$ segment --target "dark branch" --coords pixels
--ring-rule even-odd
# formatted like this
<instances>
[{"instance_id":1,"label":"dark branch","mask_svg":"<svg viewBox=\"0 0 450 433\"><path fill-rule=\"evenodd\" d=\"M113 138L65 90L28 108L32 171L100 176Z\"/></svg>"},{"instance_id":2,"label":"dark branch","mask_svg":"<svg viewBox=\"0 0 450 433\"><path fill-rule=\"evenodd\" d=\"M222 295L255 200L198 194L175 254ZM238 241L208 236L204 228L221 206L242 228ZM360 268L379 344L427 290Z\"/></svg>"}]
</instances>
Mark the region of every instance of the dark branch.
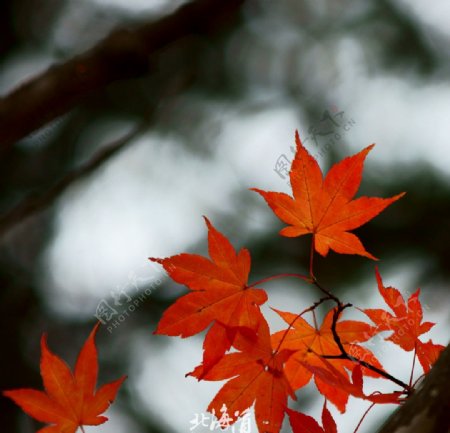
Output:
<instances>
[{"instance_id":1,"label":"dark branch","mask_svg":"<svg viewBox=\"0 0 450 433\"><path fill-rule=\"evenodd\" d=\"M148 128L148 124L146 123L140 126L135 127L132 131L98 151L86 164L70 172L46 191L38 194L32 194L25 198L16 206L4 214L0 216L0 236L14 226L23 221L32 215L47 208L71 185L76 181L90 174L91 173L130 143L134 139L141 134Z\"/></svg>"},{"instance_id":2,"label":"dark branch","mask_svg":"<svg viewBox=\"0 0 450 433\"><path fill-rule=\"evenodd\" d=\"M15 142L54 119L70 110L95 92L115 81L141 76L149 72L151 65L155 63L158 52L173 43L191 34L209 36L223 29L237 16L240 7L245 0L196 0L183 6L172 14L154 22L144 24L136 28L116 30L90 50L62 64L55 65L0 100L0 154L9 150Z\"/></svg>"},{"instance_id":3,"label":"dark branch","mask_svg":"<svg viewBox=\"0 0 450 433\"><path fill-rule=\"evenodd\" d=\"M336 326L340 315L345 308L352 306L351 304L343 304L340 300L338 305L335 309L333 313L333 319L331 327L333 338L342 354L338 355L320 355L324 358L329 359L346 359L359 364L364 367L373 371L390 380L403 388L409 395L410 389L409 385L398 379L381 369L363 360L361 360L347 353L344 347L338 334Z\"/></svg>"},{"instance_id":4,"label":"dark branch","mask_svg":"<svg viewBox=\"0 0 450 433\"><path fill-rule=\"evenodd\" d=\"M340 355L320 355L324 358L329 359L346 359L359 364L364 367L377 373L400 386L410 394L410 386L381 369L363 360L361 360L347 353L338 334L336 326L340 315L344 309L352 306L352 304L343 304L341 300L320 284L314 276L312 276L312 283L317 287L325 294L326 294L328 299L332 299L337 305L333 313L333 319L331 327L333 338L341 353Z\"/></svg>"},{"instance_id":5,"label":"dark branch","mask_svg":"<svg viewBox=\"0 0 450 433\"><path fill-rule=\"evenodd\" d=\"M11 209L0 215L0 236L16 225L20 223L32 215L49 207L55 202L57 198L65 192L67 188L77 181L89 175L128 145L136 138L148 129L154 121L154 117L157 112L163 116L169 116L174 107L174 102L170 98L171 95L177 94L189 84L189 75L184 76L184 73L176 73L169 81L166 86L159 89L159 94L155 95L154 104L145 111L142 115L142 121L129 132L122 137L106 145L100 150L85 164L64 175L45 191L31 193ZM167 102L162 108L158 106L161 101Z\"/></svg>"}]
</instances>

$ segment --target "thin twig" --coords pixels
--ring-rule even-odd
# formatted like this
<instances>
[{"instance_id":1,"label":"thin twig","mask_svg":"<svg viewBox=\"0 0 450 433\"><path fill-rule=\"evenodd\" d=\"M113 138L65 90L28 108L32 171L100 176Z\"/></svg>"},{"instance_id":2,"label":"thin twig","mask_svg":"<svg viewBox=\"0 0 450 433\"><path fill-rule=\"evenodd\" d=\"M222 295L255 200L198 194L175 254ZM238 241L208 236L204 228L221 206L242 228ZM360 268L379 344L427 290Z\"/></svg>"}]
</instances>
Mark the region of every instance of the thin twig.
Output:
<instances>
[{"instance_id":1,"label":"thin twig","mask_svg":"<svg viewBox=\"0 0 450 433\"><path fill-rule=\"evenodd\" d=\"M315 329L317 330L319 329L316 316L315 311L314 309L312 312L312 313L314 325Z\"/></svg>"},{"instance_id":2,"label":"thin twig","mask_svg":"<svg viewBox=\"0 0 450 433\"><path fill-rule=\"evenodd\" d=\"M339 336L337 330L337 323L340 315L344 309L349 307L353 305L349 304L350 303L344 304L341 303L334 309L333 314L333 319L331 327L333 337L340 350L342 354L346 354L347 356L351 356L347 354Z\"/></svg>"},{"instance_id":3,"label":"thin twig","mask_svg":"<svg viewBox=\"0 0 450 433\"><path fill-rule=\"evenodd\" d=\"M333 300L334 300L337 305L338 306L342 305L342 303L339 298L334 295L333 294L332 292L324 287L320 284L319 284L318 280L314 277L312 281L312 283L328 297Z\"/></svg>"}]
</instances>

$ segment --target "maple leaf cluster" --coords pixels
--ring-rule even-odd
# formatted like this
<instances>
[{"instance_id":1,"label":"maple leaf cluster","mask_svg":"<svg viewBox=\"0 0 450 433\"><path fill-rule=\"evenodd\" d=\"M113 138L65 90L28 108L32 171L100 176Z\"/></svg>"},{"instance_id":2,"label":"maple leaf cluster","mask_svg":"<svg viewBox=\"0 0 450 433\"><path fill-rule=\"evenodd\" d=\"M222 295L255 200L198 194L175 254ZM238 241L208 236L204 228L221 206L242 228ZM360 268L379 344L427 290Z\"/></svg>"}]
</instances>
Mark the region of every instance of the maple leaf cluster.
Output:
<instances>
[{"instance_id":1,"label":"maple leaf cluster","mask_svg":"<svg viewBox=\"0 0 450 433\"><path fill-rule=\"evenodd\" d=\"M239 415L253 405L259 433L278 433L287 412L294 432L337 433L336 425L325 404L322 415L323 428L312 418L288 408L288 398L296 399L295 392L313 380L319 392L341 412L345 411L349 395L376 403L399 403L412 391L412 387L388 374L372 352L361 344L383 331L394 331L387 339L408 351L414 350L426 374L444 346L421 342L418 337L429 330L433 324L422 321L422 311L417 292L405 303L397 289L384 288L377 268L376 273L379 291L395 315L380 309L362 310L375 324L352 320L340 320L341 313L348 307L326 289L322 288L314 275L311 262L309 276L290 274L320 288L327 296L298 314L275 310L288 326L285 330L272 334L260 307L268 300L267 292L258 286L273 277L254 283L249 283L251 260L249 251L244 248L236 251L228 239L205 217L208 233L208 257L185 253L166 258L149 258L163 266L172 280L187 287L189 292L175 301L163 314L155 333L172 336L189 337L208 329L204 338L202 363L187 374L201 380L226 382L208 406L208 411L217 415L224 406L229 413ZM312 247L324 257L330 249L343 254L356 254L376 260L364 247L358 237L349 231L361 226L405 194L399 194L390 198L362 197L353 200L361 181L364 161L373 145L335 164L324 179L317 161L304 148L296 132L297 152L290 171L292 195L255 189L266 201L275 214L288 225L279 233L290 238L312 233ZM376 393L366 395L363 390L363 376L391 380L402 389L386 394ZM301 316L312 311L326 300L337 304L328 311L321 326L313 326Z\"/></svg>"},{"instance_id":2,"label":"maple leaf cluster","mask_svg":"<svg viewBox=\"0 0 450 433\"><path fill-rule=\"evenodd\" d=\"M326 257L330 249L340 254L355 254L377 260L351 231L366 223L395 201L402 197L404 193L388 198L364 197L353 199L361 182L364 161L373 145L335 164L324 178L317 161L307 152L296 132L297 152L290 171L292 195L255 189L266 201L275 214L288 225L279 234L290 237L312 234L309 275L289 274L268 277L255 283L248 283L252 260L246 248L236 251L228 239L206 218L209 257L185 253L166 258L149 258L163 266L172 280L187 287L190 292L176 300L164 313L154 333L186 338L207 330L204 340L202 362L189 375L201 380L226 382L208 406L208 411L217 415L224 409L235 418L226 418L227 426L253 406L259 433L279 433L286 413L294 433L337 433L336 424L326 405L327 400L341 412L345 411L350 396L366 400L374 404L390 403L399 404L413 392L415 387L389 374L370 350L362 344L382 332L391 332L386 339L417 357L426 375L444 347L431 341L423 342L419 337L430 330L434 323L424 321L418 290L406 301L396 288L385 287L377 267L376 278L379 292L392 312L382 309L361 309L373 324L354 320L341 320L342 313L352 305L344 303L319 283L313 272L314 251ZM98 365L95 337L99 327L97 323L80 352L73 373L64 361L48 349L45 334L41 340L41 371L45 392L31 389L8 390L2 393L19 405L27 414L48 425L38 433L74 433L85 425L100 425L108 419L102 414L114 400L125 376L96 389ZM269 299L265 289L257 286L284 276L296 277L320 290L324 296L298 313L274 310L287 325L285 329L272 334L261 307ZM297 391L312 381L326 400L322 411L322 427L314 418L288 408L289 397L295 400ZM389 380L398 388L389 393L364 393L363 376ZM334 304L326 314L320 326L316 324L315 309L326 302ZM307 313L313 316L313 326L304 317Z\"/></svg>"}]
</instances>

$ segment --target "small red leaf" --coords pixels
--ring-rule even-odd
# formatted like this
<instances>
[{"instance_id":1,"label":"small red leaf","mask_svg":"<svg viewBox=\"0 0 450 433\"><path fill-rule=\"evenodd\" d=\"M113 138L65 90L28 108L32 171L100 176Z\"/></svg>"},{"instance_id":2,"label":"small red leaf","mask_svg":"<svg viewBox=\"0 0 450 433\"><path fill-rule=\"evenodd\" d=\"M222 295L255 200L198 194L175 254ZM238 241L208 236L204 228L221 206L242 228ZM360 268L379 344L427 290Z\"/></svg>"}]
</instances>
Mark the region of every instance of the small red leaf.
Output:
<instances>
[{"instance_id":1,"label":"small red leaf","mask_svg":"<svg viewBox=\"0 0 450 433\"><path fill-rule=\"evenodd\" d=\"M424 343L419 340L420 335L424 334L430 330L434 323L428 322L422 323L423 315L422 307L419 298L420 291L419 289L409 297L407 303L398 290L392 287L385 287L381 278L378 268L376 268L376 277L379 291L386 303L394 313L394 316L388 311L380 309L367 309L362 311L377 325L378 331L392 331L392 334L386 339L401 347L404 351L412 351L416 348L417 354L425 373L428 372L433 363L444 346L438 345L434 345L431 341Z\"/></svg>"}]
</instances>

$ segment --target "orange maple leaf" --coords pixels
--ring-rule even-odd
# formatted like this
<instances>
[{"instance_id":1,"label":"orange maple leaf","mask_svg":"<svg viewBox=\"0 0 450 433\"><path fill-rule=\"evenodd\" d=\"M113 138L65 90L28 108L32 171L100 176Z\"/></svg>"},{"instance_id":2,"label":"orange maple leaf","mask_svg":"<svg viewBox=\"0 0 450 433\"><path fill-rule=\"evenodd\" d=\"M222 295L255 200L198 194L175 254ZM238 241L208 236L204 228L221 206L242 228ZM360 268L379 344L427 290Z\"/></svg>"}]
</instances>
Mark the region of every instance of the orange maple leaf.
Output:
<instances>
[{"instance_id":1,"label":"orange maple leaf","mask_svg":"<svg viewBox=\"0 0 450 433\"><path fill-rule=\"evenodd\" d=\"M156 258L149 259L161 264L173 280L188 287L192 291L181 297L165 311L159 323L155 333L173 336L189 337L204 330L207 326L214 322L205 339L203 363L213 365L229 349L237 331L246 330L255 333L258 327L261 316L259 306L268 300L265 290L254 288L249 288L247 284L250 267L250 254L248 250L243 248L237 253L227 238L213 227L209 220L205 218L208 229L208 242L210 259L199 255L191 254L181 254L162 259Z\"/></svg>"},{"instance_id":2,"label":"orange maple leaf","mask_svg":"<svg viewBox=\"0 0 450 433\"><path fill-rule=\"evenodd\" d=\"M292 428L293 433L337 433L337 427L335 422L331 414L326 406L326 399L322 411L322 423L323 427L321 427L316 420L312 417L296 411L292 410L288 408L287 411L289 418L290 424Z\"/></svg>"},{"instance_id":3,"label":"orange maple leaf","mask_svg":"<svg viewBox=\"0 0 450 433\"><path fill-rule=\"evenodd\" d=\"M39 433L75 433L78 428L84 425L100 425L109 419L101 415L114 400L117 392L126 377L124 376L117 380L102 386L96 391L98 368L97 352L94 339L99 326L98 323L92 331L80 352L73 373L64 361L48 349L45 334L41 337L41 361L40 366L45 392L32 389L23 389L4 391L4 395L10 398L21 407L24 412L41 422L52 424L39 430Z\"/></svg>"},{"instance_id":4,"label":"orange maple leaf","mask_svg":"<svg viewBox=\"0 0 450 433\"><path fill-rule=\"evenodd\" d=\"M278 344L281 349L292 350L296 352L287 360L285 367L285 373L292 387L296 390L306 385L313 375L311 370L305 367L304 364L323 367L321 355L333 356L340 355L340 350L334 339L331 326L332 327L334 308L326 314L320 329L313 328L305 319L292 313L274 310L292 327L287 330L277 332L272 337L272 343L276 348ZM357 344L368 340L375 334L376 328L363 322L349 320L336 322L336 330L343 346L348 354L358 359L363 360L378 368L382 369L381 365L374 355L367 349ZM319 391L343 413L348 399L348 392L325 381L319 376L314 376L315 383ZM343 374L347 374L345 368L350 370L355 366L353 362L347 359L332 359L332 364ZM364 374L373 377L379 377L378 373L364 367Z\"/></svg>"},{"instance_id":5,"label":"orange maple leaf","mask_svg":"<svg viewBox=\"0 0 450 433\"><path fill-rule=\"evenodd\" d=\"M255 418L260 433L278 433L282 424L289 394L295 401L296 398L284 373L283 366L291 351L282 350L277 352L273 350L268 324L261 315L256 340L240 332L236 337L232 345L239 351L225 355L204 375L203 366L197 367L191 375L210 381L219 381L232 378L219 391L208 407L208 411L218 415L224 406L230 415L241 414L255 403ZM238 419L231 420L230 425Z\"/></svg>"},{"instance_id":6,"label":"orange maple leaf","mask_svg":"<svg viewBox=\"0 0 450 433\"><path fill-rule=\"evenodd\" d=\"M388 199L372 197L362 197L353 200L361 182L363 165L366 156L374 145L369 146L360 152L337 163L332 167L324 179L317 161L312 157L301 143L297 130L296 137L297 151L290 172L290 180L293 193L292 197L284 193L263 191L255 188L251 189L262 195L275 214L283 221L289 225L280 231L281 236L296 237L312 232L315 251L326 257L330 248L338 253L349 254L357 254L376 260L374 256L366 251L358 237L348 231L358 228L376 216L389 205L404 195L404 192Z\"/></svg>"},{"instance_id":7,"label":"orange maple leaf","mask_svg":"<svg viewBox=\"0 0 450 433\"><path fill-rule=\"evenodd\" d=\"M396 344L406 351L416 350L417 356L426 374L429 370L437 358L445 346L433 344L431 340L427 343L420 341L419 336L429 331L435 324L431 322L422 322L423 316L422 306L419 300L420 289L411 295L406 303L404 298L398 290L392 287L385 287L377 267L376 270L376 277L379 291L387 305L390 307L394 314L382 309L367 309L361 310L377 325L378 331L393 331L393 333L385 339Z\"/></svg>"}]
</instances>

